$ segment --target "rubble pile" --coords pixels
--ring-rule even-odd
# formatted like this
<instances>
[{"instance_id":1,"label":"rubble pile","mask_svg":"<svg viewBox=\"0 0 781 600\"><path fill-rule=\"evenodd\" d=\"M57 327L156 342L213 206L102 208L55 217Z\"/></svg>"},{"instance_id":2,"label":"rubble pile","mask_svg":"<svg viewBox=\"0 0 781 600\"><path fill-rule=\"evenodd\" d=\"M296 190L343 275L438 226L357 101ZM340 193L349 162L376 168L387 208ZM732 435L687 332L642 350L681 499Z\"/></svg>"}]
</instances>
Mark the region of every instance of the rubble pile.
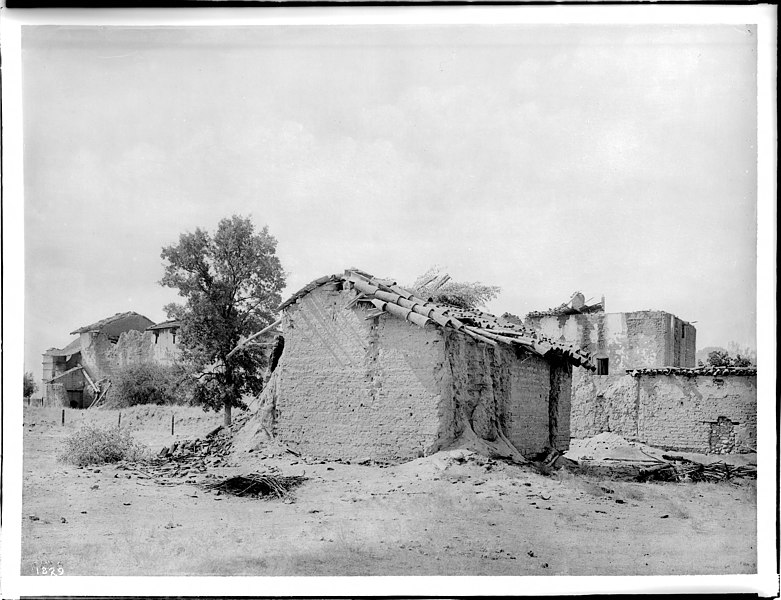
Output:
<instances>
[{"instance_id":1,"label":"rubble pile","mask_svg":"<svg viewBox=\"0 0 781 600\"><path fill-rule=\"evenodd\" d=\"M182 483L200 483L210 468L226 466L227 457L231 450L231 432L217 428L202 439L177 441L171 447L164 447L157 456L145 461L123 461L116 463L116 469L134 473L138 478L151 479L161 485L176 485Z\"/></svg>"},{"instance_id":2,"label":"rubble pile","mask_svg":"<svg viewBox=\"0 0 781 600\"><path fill-rule=\"evenodd\" d=\"M663 455L663 460L659 460L657 465L640 471L636 478L637 481L712 482L717 482L746 477L755 479L757 475L756 466L752 465L738 466L730 465L720 461L708 464L701 463L678 456Z\"/></svg>"}]
</instances>

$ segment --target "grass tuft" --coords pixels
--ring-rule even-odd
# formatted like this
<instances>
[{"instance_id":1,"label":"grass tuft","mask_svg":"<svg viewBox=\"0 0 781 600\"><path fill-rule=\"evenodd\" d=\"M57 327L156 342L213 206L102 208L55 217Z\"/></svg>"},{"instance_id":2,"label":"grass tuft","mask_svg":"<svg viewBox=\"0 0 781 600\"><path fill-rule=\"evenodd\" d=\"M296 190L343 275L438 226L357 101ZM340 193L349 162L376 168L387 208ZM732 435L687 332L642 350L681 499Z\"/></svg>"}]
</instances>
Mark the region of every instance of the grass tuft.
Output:
<instances>
[{"instance_id":1,"label":"grass tuft","mask_svg":"<svg viewBox=\"0 0 781 600\"><path fill-rule=\"evenodd\" d=\"M148 449L134 439L128 431L116 427L102 428L89 425L85 425L71 435L65 440L63 449L59 457L61 461L79 466L111 463L123 460L140 460L146 457Z\"/></svg>"}]
</instances>

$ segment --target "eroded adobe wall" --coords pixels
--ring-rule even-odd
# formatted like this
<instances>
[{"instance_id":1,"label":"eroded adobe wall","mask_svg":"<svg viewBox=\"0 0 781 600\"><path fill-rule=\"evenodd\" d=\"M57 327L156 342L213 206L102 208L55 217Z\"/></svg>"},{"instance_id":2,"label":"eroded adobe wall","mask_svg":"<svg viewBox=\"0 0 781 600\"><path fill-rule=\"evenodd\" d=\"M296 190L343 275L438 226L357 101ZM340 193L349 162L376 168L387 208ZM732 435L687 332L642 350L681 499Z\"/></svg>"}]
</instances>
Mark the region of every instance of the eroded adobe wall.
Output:
<instances>
[{"instance_id":1,"label":"eroded adobe wall","mask_svg":"<svg viewBox=\"0 0 781 600\"><path fill-rule=\"evenodd\" d=\"M475 342L464 334L431 326L422 328L390 315L366 318L374 309L360 304L346 307L356 294L332 284L317 289L286 309L281 327L285 348L262 396L251 403L252 417L237 436L235 447L247 451L269 434L305 455L329 458L369 458L395 461L411 459L462 443L489 443L489 451L539 453L553 442L565 449L569 439L569 368L552 371L548 362L536 356ZM557 427L549 428L552 397Z\"/></svg>"},{"instance_id":2,"label":"eroded adobe wall","mask_svg":"<svg viewBox=\"0 0 781 600\"><path fill-rule=\"evenodd\" d=\"M107 358L111 365L111 371L115 373L119 370L128 366L155 361L155 352L154 337L151 332L142 332L132 330L121 334L117 343L112 345L107 351Z\"/></svg>"},{"instance_id":3,"label":"eroded adobe wall","mask_svg":"<svg viewBox=\"0 0 781 600\"><path fill-rule=\"evenodd\" d=\"M549 416L550 438L549 445L560 451L568 451L571 434L571 412L572 380L573 368L569 363L559 362L550 365L550 372L551 378L549 396Z\"/></svg>"},{"instance_id":4,"label":"eroded adobe wall","mask_svg":"<svg viewBox=\"0 0 781 600\"><path fill-rule=\"evenodd\" d=\"M43 402L44 406L50 407L63 406L69 406L67 393L63 384L55 382L56 383L46 383L44 389Z\"/></svg>"},{"instance_id":5,"label":"eroded adobe wall","mask_svg":"<svg viewBox=\"0 0 781 600\"><path fill-rule=\"evenodd\" d=\"M573 383L572 438L590 437L602 432L614 432L629 440L637 440L651 445L675 449L702 452L733 452L756 447L756 378L736 375L687 377L676 375L619 375L597 376L576 368Z\"/></svg>"},{"instance_id":6,"label":"eroded adobe wall","mask_svg":"<svg viewBox=\"0 0 781 600\"><path fill-rule=\"evenodd\" d=\"M121 369L127 366L149 362L156 362L162 364L172 364L179 353L179 349L173 343L171 336L160 335L157 344L152 331L144 331L130 330L120 334L117 342L113 343L109 340L108 336L102 333L94 334L87 333L81 334L82 344L82 363L87 369L93 380L112 377Z\"/></svg>"},{"instance_id":7,"label":"eroded adobe wall","mask_svg":"<svg viewBox=\"0 0 781 600\"><path fill-rule=\"evenodd\" d=\"M587 438L603 432L614 432L629 440L637 440L638 432L637 408L638 392L636 381L625 373L613 375L599 376L582 368L575 368L573 374L571 422L571 437L576 438Z\"/></svg>"},{"instance_id":8,"label":"eroded adobe wall","mask_svg":"<svg viewBox=\"0 0 781 600\"><path fill-rule=\"evenodd\" d=\"M550 365L543 359L534 355L528 354L510 361L510 393L505 406L505 429L507 437L523 455L531 455L542 451L549 446L550 437L549 420L549 400L551 388ZM512 354L503 349L503 353Z\"/></svg>"},{"instance_id":9,"label":"eroded adobe wall","mask_svg":"<svg viewBox=\"0 0 781 600\"><path fill-rule=\"evenodd\" d=\"M420 456L436 444L439 432L439 419L442 412L440 388L443 380L443 338L437 329L424 329L388 315L366 320L369 310L360 305L346 309L346 305L355 295L325 286L310 293L285 311L282 327L285 346L275 373L273 434L282 442L310 456L352 458L371 457L376 459L401 460Z\"/></svg>"},{"instance_id":10,"label":"eroded adobe wall","mask_svg":"<svg viewBox=\"0 0 781 600\"><path fill-rule=\"evenodd\" d=\"M651 445L703 452L732 451L756 447L757 424L756 411L756 376L727 375L718 377L709 376L687 377L675 375L640 375L636 379L639 390L639 422L640 438ZM733 425L733 447L725 447L720 443L711 444L711 434L713 429L729 429L724 423L719 427L719 417L726 417Z\"/></svg>"},{"instance_id":11,"label":"eroded adobe wall","mask_svg":"<svg viewBox=\"0 0 781 600\"><path fill-rule=\"evenodd\" d=\"M81 363L87 370L89 374L95 381L107 377L111 377L115 371L115 365L113 359L110 355L113 345L105 334L101 333L80 333L81 349Z\"/></svg>"},{"instance_id":12,"label":"eroded adobe wall","mask_svg":"<svg viewBox=\"0 0 781 600\"><path fill-rule=\"evenodd\" d=\"M568 368L551 367L550 363L538 356L526 353L516 354L514 350L501 345L496 347L476 342L463 334L448 331L445 336L450 391L442 395L453 400L442 405L449 408L440 437L443 443L454 440L463 433L465 427L470 427L478 437L491 442L499 442L502 435L523 455L531 455L545 450L552 442L565 449L569 443L569 395L570 379ZM551 422L558 423L551 438Z\"/></svg>"}]
</instances>

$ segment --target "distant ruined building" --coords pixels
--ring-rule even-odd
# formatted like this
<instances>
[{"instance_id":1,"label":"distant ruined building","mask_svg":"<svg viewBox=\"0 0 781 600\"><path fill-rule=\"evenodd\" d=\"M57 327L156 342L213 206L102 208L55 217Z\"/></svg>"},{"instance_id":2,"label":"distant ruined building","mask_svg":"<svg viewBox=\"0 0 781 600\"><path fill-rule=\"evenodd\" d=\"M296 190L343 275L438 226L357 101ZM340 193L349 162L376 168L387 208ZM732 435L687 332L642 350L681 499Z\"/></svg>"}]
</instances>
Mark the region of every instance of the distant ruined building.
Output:
<instances>
[{"instance_id":1,"label":"distant ruined building","mask_svg":"<svg viewBox=\"0 0 781 600\"><path fill-rule=\"evenodd\" d=\"M583 301L583 295L577 292L571 301L554 309L529 313L524 321L528 327L561 343L575 344L592 355L596 366L595 373L576 368L573 374L571 429L573 437L584 438L603 432L615 432L626 438L662 447L703 452L731 452L756 448L756 369L718 369L696 368L696 329L692 324L664 311L604 312L604 297L599 304L589 307Z\"/></svg>"},{"instance_id":2,"label":"distant ruined building","mask_svg":"<svg viewBox=\"0 0 781 600\"><path fill-rule=\"evenodd\" d=\"M70 334L80 336L62 349L51 348L44 353L42 363L43 403L48 406L67 406L75 408L86 408L100 400L108 390L113 375L120 369L128 365L149 362L171 364L180 353L175 336L181 324L177 321L168 321L155 325L153 321L140 314L131 311L117 314L77 329Z\"/></svg>"}]
</instances>

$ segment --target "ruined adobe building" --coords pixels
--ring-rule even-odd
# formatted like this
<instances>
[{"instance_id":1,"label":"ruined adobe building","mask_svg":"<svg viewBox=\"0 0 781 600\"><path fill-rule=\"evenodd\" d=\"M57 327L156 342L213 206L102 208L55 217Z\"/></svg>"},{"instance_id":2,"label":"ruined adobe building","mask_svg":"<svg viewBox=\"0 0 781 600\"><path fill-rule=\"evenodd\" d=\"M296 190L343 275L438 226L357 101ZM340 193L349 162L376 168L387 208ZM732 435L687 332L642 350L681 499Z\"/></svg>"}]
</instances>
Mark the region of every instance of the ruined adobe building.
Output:
<instances>
[{"instance_id":1,"label":"ruined adobe building","mask_svg":"<svg viewBox=\"0 0 781 600\"><path fill-rule=\"evenodd\" d=\"M573 366L591 367L588 356L573 347L552 342L544 336L477 310L465 310L417 297L394 283L353 269L341 275L320 278L303 288L280 306L279 332L285 347L262 395L250 407L254 414L235 439L235 447L249 449L266 434L307 455L326 458L370 458L380 460L404 460L426 455L459 443L507 455L530 455L551 447L568 449L571 376Z\"/></svg>"},{"instance_id":2,"label":"ruined adobe building","mask_svg":"<svg viewBox=\"0 0 781 600\"><path fill-rule=\"evenodd\" d=\"M43 388L45 405L68 406L76 408L88 407L107 391L111 378L119 369L129 365L152 361L168 365L174 361L179 351L176 341L176 332L180 325L178 321L170 321L156 325L147 317L131 311L115 315L75 330L70 334L80 336L62 349L51 348L43 354Z\"/></svg>"},{"instance_id":3,"label":"ruined adobe building","mask_svg":"<svg viewBox=\"0 0 781 600\"><path fill-rule=\"evenodd\" d=\"M554 339L576 343L592 354L597 368L593 374L577 368L573 374L571 429L573 437L586 438L607 431L617 433L626 438L662 447L703 452L732 452L756 447L756 369L725 369L718 370L695 368L696 330L691 324L663 311L641 311L626 313L604 313L604 301L594 306L586 306L580 293L576 293L570 303L544 312L529 313L525 321L528 326Z\"/></svg>"}]
</instances>

